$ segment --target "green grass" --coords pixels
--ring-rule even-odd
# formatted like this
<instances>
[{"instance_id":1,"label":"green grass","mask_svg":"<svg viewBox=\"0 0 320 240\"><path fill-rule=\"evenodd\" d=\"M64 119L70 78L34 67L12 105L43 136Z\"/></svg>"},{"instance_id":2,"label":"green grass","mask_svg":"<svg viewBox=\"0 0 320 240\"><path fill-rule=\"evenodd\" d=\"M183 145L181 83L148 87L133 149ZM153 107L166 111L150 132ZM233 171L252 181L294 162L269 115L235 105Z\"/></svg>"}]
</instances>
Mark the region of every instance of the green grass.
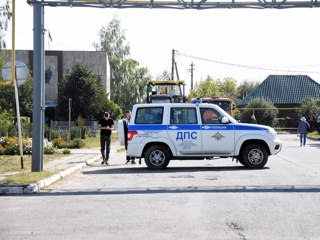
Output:
<instances>
[{"instance_id":1,"label":"green grass","mask_svg":"<svg viewBox=\"0 0 320 240\"><path fill-rule=\"evenodd\" d=\"M30 184L35 183L40 180L47 178L55 174L57 172L48 172L42 171L44 172L25 172L9 176L4 179L0 180L0 185L20 186L25 186Z\"/></svg>"},{"instance_id":2,"label":"green grass","mask_svg":"<svg viewBox=\"0 0 320 240\"><path fill-rule=\"evenodd\" d=\"M9 185L13 186L24 185L28 185L32 183L35 183L40 180L51 176L57 172L31 172L31 155L24 155L23 158L24 167L25 168L21 169L21 161L19 155L0 155L0 173L13 172L18 172L20 173L9 176L4 179L0 180L0 185ZM84 148L95 148L100 147L100 136L98 133L96 137L88 137L84 139L85 144ZM54 160L66 156L61 153L56 153L52 155L44 154L44 163ZM113 133L111 141L114 143L118 141L117 133Z\"/></svg>"},{"instance_id":3,"label":"green grass","mask_svg":"<svg viewBox=\"0 0 320 240\"><path fill-rule=\"evenodd\" d=\"M83 139L85 143L84 149L85 148L99 148L100 146L100 135L98 134L94 137L88 137L85 139ZM112 132L111 139L111 144L114 143L116 143L118 140L118 136L116 132L114 132L113 134Z\"/></svg>"},{"instance_id":4,"label":"green grass","mask_svg":"<svg viewBox=\"0 0 320 240\"><path fill-rule=\"evenodd\" d=\"M312 137L318 140L320 140L320 136L317 131L313 131L313 132L308 133L308 136Z\"/></svg>"},{"instance_id":5,"label":"green grass","mask_svg":"<svg viewBox=\"0 0 320 240\"><path fill-rule=\"evenodd\" d=\"M21 160L19 155L0 155L0 174L3 173L12 171L13 172L29 171L31 168L31 155L24 155L23 158L23 163L24 167L25 168L21 169ZM60 153L55 153L57 154L49 155L44 155L44 163L46 163L53 160L58 159L64 156L64 155Z\"/></svg>"}]
</instances>

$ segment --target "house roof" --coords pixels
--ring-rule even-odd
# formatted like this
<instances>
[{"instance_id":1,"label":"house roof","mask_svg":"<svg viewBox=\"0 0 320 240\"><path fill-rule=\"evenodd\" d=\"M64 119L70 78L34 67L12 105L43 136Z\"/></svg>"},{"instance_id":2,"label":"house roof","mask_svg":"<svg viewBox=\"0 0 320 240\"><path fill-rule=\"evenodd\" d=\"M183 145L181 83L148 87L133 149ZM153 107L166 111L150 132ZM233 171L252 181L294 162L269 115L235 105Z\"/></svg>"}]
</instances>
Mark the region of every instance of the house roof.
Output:
<instances>
[{"instance_id":1,"label":"house roof","mask_svg":"<svg viewBox=\"0 0 320 240\"><path fill-rule=\"evenodd\" d=\"M253 91L236 105L241 106L246 105L251 102L252 99L257 98L264 98L270 100L274 104L300 104L304 98L309 97L320 97L320 84L315 81L306 75L270 75Z\"/></svg>"}]
</instances>

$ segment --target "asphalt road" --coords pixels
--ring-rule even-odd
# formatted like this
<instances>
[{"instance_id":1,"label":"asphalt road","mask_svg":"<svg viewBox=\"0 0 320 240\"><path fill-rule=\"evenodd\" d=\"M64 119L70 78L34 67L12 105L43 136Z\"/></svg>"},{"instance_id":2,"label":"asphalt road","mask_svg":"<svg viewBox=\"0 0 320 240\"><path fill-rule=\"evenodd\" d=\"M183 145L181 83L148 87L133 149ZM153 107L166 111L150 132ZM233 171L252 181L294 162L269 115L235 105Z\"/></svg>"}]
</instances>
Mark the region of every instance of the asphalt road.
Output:
<instances>
[{"instance_id":1,"label":"asphalt road","mask_svg":"<svg viewBox=\"0 0 320 240\"><path fill-rule=\"evenodd\" d=\"M112 157L110 166L102 166L98 163L91 165L44 190L40 194L15 196L4 196L0 198L0 239L137 239L141 240L160 239L237 239L241 240L252 239L300 239L320 239L320 156L320 142L308 141L306 147L299 147L297 135L280 135L283 142L283 149L278 155L270 157L265 168L258 170L248 170L230 159L223 159L199 161L171 161L167 170L161 171L152 171L147 169L145 164L139 165L124 165L125 159L124 151Z\"/></svg>"}]
</instances>

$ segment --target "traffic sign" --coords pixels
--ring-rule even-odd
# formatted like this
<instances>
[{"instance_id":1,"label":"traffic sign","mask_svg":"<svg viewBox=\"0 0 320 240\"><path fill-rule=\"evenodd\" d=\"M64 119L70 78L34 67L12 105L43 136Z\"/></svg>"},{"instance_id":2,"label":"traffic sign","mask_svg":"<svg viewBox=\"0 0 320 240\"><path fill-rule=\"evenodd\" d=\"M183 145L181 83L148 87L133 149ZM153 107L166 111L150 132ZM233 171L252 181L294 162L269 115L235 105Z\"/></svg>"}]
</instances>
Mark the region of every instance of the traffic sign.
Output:
<instances>
[{"instance_id":1,"label":"traffic sign","mask_svg":"<svg viewBox=\"0 0 320 240\"><path fill-rule=\"evenodd\" d=\"M18 59L15 63L15 76L17 83L18 86L20 86L24 84L27 79L29 74L29 70L27 66L21 61L18 61ZM5 64L2 70L2 76L5 83L8 83L12 81L11 72L11 61Z\"/></svg>"}]
</instances>

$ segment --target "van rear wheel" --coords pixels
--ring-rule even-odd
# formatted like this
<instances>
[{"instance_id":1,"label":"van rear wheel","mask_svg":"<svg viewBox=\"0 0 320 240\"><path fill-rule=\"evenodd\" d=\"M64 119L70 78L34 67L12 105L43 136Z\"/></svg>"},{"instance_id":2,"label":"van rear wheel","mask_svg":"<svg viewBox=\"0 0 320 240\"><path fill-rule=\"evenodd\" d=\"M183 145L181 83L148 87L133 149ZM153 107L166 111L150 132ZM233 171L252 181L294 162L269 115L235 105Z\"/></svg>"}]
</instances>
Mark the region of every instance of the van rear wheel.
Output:
<instances>
[{"instance_id":1,"label":"van rear wheel","mask_svg":"<svg viewBox=\"0 0 320 240\"><path fill-rule=\"evenodd\" d=\"M241 159L240 163L241 163L247 167L250 168L255 169L259 169L263 167L264 167L268 160L268 155L267 151L264 146L263 146L259 144L251 144L247 146L244 149L241 154Z\"/></svg>"},{"instance_id":2,"label":"van rear wheel","mask_svg":"<svg viewBox=\"0 0 320 240\"><path fill-rule=\"evenodd\" d=\"M153 146L152 146L146 151L145 156L145 162L149 169L155 170L159 170L164 169L168 166L170 159L170 155L168 149L163 146L159 145L155 145Z\"/></svg>"},{"instance_id":3,"label":"van rear wheel","mask_svg":"<svg viewBox=\"0 0 320 240\"><path fill-rule=\"evenodd\" d=\"M244 166L246 166L245 162L241 159L243 158L238 158L238 161Z\"/></svg>"}]
</instances>

